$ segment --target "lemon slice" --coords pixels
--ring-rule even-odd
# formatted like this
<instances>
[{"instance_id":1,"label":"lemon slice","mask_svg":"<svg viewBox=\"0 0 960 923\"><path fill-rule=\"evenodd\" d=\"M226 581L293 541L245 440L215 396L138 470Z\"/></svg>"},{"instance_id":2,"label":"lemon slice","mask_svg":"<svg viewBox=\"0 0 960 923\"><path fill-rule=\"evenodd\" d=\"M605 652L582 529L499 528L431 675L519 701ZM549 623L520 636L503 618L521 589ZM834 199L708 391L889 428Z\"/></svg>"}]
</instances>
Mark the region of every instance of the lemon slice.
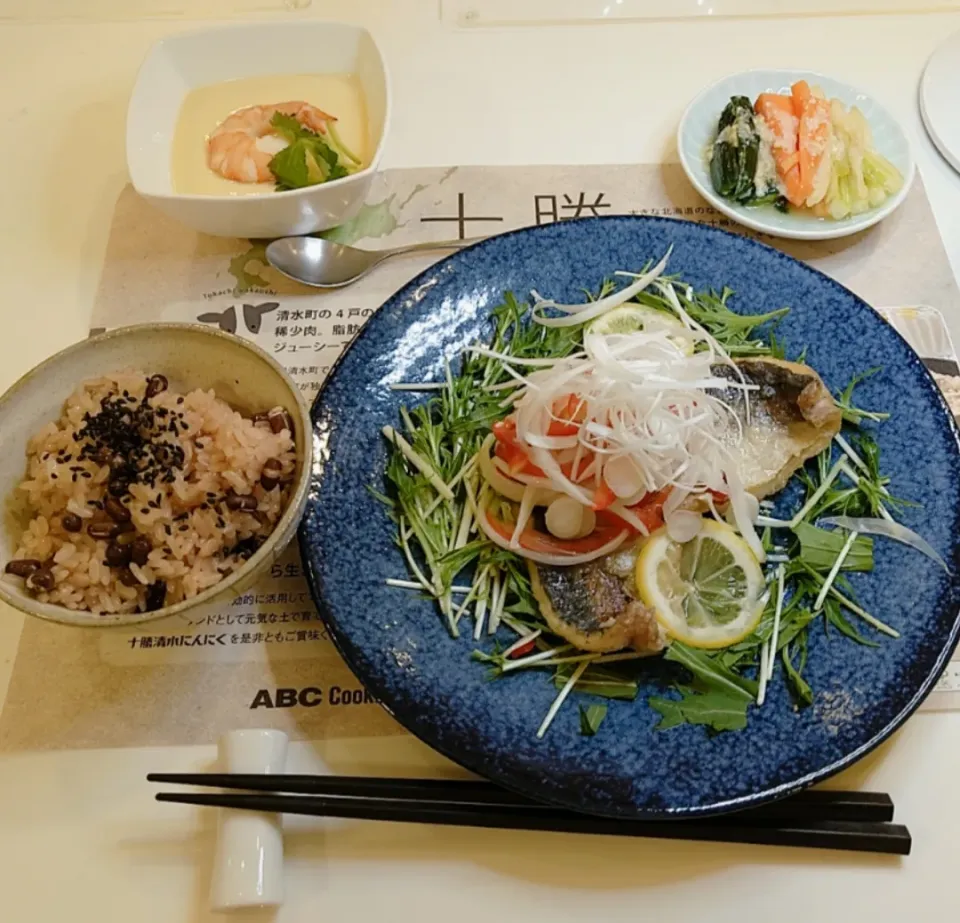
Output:
<instances>
[{"instance_id":1,"label":"lemon slice","mask_svg":"<svg viewBox=\"0 0 960 923\"><path fill-rule=\"evenodd\" d=\"M682 544L672 540L664 528L651 535L638 556L636 571L637 588L644 603L653 610L657 621L670 636L692 646L703 648L722 648L737 643L752 632L760 619L765 603L765 583L759 562L748 545L730 526L709 519L704 521L701 532L692 540Z\"/></svg>"},{"instance_id":2,"label":"lemon slice","mask_svg":"<svg viewBox=\"0 0 960 923\"><path fill-rule=\"evenodd\" d=\"M669 334L675 330L678 335L669 337L685 354L693 354L694 346L686 329L679 319L665 312L646 305L635 303L625 303L603 314L590 324L589 331L604 335L627 334L643 330L652 323Z\"/></svg>"}]
</instances>

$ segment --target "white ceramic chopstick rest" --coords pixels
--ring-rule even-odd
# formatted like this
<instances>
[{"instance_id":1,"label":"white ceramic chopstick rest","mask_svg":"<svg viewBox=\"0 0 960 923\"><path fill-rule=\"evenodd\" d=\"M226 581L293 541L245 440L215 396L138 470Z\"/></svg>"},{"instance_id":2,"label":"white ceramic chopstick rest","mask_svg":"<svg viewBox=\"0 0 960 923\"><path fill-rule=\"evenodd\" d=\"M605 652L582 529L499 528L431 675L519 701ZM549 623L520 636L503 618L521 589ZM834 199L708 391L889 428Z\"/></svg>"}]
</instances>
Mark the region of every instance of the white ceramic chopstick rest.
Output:
<instances>
[{"instance_id":1,"label":"white ceramic chopstick rest","mask_svg":"<svg viewBox=\"0 0 960 923\"><path fill-rule=\"evenodd\" d=\"M281 905L284 895L283 862L283 842L281 820L278 814L221 809L210 896L211 909L222 912L251 907ZM219 763L222 772L253 774L279 774L285 771L288 737L284 732L262 729L247 729L228 732L221 737L219 744Z\"/></svg>"}]
</instances>

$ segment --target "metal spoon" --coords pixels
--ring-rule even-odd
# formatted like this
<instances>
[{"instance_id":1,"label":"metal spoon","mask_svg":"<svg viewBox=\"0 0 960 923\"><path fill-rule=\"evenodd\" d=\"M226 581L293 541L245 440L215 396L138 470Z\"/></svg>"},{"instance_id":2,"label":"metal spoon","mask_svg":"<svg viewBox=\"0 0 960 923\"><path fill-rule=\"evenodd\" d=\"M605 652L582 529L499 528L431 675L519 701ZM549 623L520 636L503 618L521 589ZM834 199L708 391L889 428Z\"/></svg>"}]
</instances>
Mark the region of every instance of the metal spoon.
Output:
<instances>
[{"instance_id":1,"label":"metal spoon","mask_svg":"<svg viewBox=\"0 0 960 923\"><path fill-rule=\"evenodd\" d=\"M391 249L371 251L344 245L320 238L299 236L282 238L273 241L266 248L266 257L269 263L285 276L307 285L322 288L333 288L345 286L359 279L384 260L405 253L443 249L458 249L478 242L481 238L420 243Z\"/></svg>"}]
</instances>

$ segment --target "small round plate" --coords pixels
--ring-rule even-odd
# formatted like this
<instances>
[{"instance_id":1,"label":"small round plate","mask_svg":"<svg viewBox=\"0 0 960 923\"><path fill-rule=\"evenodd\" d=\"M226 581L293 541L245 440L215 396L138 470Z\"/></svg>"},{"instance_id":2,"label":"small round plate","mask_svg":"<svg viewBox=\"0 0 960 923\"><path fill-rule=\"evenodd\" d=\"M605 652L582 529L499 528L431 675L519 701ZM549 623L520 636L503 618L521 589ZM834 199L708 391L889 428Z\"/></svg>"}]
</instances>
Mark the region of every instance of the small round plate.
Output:
<instances>
[{"instance_id":1,"label":"small round plate","mask_svg":"<svg viewBox=\"0 0 960 923\"><path fill-rule=\"evenodd\" d=\"M779 237L806 240L834 239L851 235L869 228L891 214L907 196L915 174L915 163L906 134L895 118L871 96L847 84L824 75L800 70L775 69L771 70L753 70L725 77L700 93L685 110L678 128L677 145L682 166L693 186L717 210L749 228ZM746 207L727 201L714 191L705 154L716 135L719 116L733 95L742 95L754 100L762 92L788 93L791 85L801 79L821 87L828 98L839 98L846 106L858 106L870 124L876 150L892 162L904 177L903 188L881 206L858 215L837 221L794 213L782 214L772 206Z\"/></svg>"}]
</instances>

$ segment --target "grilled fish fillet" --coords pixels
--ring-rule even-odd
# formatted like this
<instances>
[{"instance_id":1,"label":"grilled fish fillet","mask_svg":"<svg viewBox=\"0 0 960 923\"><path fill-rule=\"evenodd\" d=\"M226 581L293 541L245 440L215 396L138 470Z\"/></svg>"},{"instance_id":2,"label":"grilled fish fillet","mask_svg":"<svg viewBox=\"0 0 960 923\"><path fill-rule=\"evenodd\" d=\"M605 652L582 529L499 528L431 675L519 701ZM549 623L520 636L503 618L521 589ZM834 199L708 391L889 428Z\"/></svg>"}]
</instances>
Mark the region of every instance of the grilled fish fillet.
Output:
<instances>
[{"instance_id":1,"label":"grilled fish fillet","mask_svg":"<svg viewBox=\"0 0 960 923\"><path fill-rule=\"evenodd\" d=\"M551 630L581 650L592 652L608 652L629 648L653 654L660 651L666 646L666 638L652 612L632 595L637 548L624 552L617 552L597 561L570 567L555 567L528 562L533 593Z\"/></svg>"},{"instance_id":2,"label":"grilled fish fillet","mask_svg":"<svg viewBox=\"0 0 960 923\"><path fill-rule=\"evenodd\" d=\"M732 407L743 425L743 437L736 449L742 482L747 490L759 499L782 490L794 473L809 459L820 453L840 430L842 415L829 390L815 370L803 364L765 357L736 360L736 364L747 383L757 385L759 389L748 393L750 410L748 415L743 391L732 388L715 393ZM716 366L713 371L720 377L736 380L736 372L728 366ZM737 434L731 430L731 442Z\"/></svg>"}]
</instances>

